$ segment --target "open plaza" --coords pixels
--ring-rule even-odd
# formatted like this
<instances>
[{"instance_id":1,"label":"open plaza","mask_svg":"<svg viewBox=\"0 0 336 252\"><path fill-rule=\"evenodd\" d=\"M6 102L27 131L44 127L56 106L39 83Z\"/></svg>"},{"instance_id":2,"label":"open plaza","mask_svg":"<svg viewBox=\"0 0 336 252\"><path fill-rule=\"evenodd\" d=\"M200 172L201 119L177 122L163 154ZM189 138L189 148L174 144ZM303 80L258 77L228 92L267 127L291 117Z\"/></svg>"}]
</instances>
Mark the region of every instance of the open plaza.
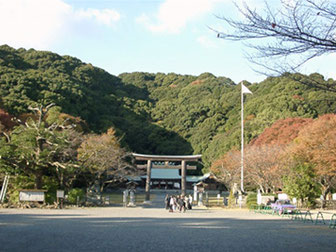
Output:
<instances>
[{"instance_id":1,"label":"open plaza","mask_svg":"<svg viewBox=\"0 0 336 252\"><path fill-rule=\"evenodd\" d=\"M152 204L133 207L102 207L55 209L0 209L0 251L290 251L335 251L336 243L336 229L331 229L326 225L319 223L297 221L275 215L269 215L243 209L227 209L196 207L184 213L176 212L171 213L164 208L164 195L157 195Z\"/></svg>"}]
</instances>

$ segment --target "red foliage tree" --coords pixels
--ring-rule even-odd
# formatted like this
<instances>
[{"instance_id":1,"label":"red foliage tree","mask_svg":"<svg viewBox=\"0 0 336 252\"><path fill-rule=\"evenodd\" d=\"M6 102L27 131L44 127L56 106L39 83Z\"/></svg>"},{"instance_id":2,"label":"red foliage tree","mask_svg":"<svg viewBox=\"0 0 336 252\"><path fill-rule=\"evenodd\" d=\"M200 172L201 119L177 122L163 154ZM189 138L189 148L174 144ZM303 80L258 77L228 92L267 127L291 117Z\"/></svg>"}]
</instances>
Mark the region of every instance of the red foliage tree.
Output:
<instances>
[{"instance_id":1,"label":"red foliage tree","mask_svg":"<svg viewBox=\"0 0 336 252\"><path fill-rule=\"evenodd\" d=\"M259 135L256 139L251 142L251 145L259 146L264 145L270 145L274 144L279 145L285 145L291 143L298 135L300 130L306 125L311 123L314 120L310 118L288 118L286 119L282 119L275 122L270 128L266 128L263 133Z\"/></svg>"},{"instance_id":2,"label":"red foliage tree","mask_svg":"<svg viewBox=\"0 0 336 252\"><path fill-rule=\"evenodd\" d=\"M321 186L322 194L325 198L332 188L336 186L336 114L328 114L320 117L309 124L301 130L291 149L292 156L301 162L307 162L312 163L319 182Z\"/></svg>"},{"instance_id":3,"label":"red foliage tree","mask_svg":"<svg viewBox=\"0 0 336 252\"><path fill-rule=\"evenodd\" d=\"M215 161L213 163L210 169L211 172L221 181L225 184L227 188L233 188L233 184L239 182L240 180L240 151L233 150L228 152L221 157Z\"/></svg>"},{"instance_id":4,"label":"red foliage tree","mask_svg":"<svg viewBox=\"0 0 336 252\"><path fill-rule=\"evenodd\" d=\"M10 130L15 126L15 122L12 120L13 116L12 116L2 109L0 109L0 125L3 125L0 128L1 131L6 131Z\"/></svg>"},{"instance_id":5,"label":"red foliage tree","mask_svg":"<svg viewBox=\"0 0 336 252\"><path fill-rule=\"evenodd\" d=\"M259 146L248 146L245 151L244 155L245 180L251 184L256 186L260 189L262 193L266 193L270 191L274 192L282 187L282 177L284 173L282 161L282 157L285 153L285 149L283 145L263 145Z\"/></svg>"}]
</instances>

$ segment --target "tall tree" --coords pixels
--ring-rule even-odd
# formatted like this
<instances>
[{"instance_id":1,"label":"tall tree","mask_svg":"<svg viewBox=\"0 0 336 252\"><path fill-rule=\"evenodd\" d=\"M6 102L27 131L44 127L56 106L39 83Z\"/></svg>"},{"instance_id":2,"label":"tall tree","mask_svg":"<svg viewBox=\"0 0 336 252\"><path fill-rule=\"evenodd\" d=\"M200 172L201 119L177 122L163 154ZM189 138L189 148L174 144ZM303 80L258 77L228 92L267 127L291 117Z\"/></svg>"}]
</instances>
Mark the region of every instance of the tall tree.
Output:
<instances>
[{"instance_id":1,"label":"tall tree","mask_svg":"<svg viewBox=\"0 0 336 252\"><path fill-rule=\"evenodd\" d=\"M303 126L307 125L314 120L310 118L287 118L285 119L281 119L275 122L271 127L267 128L255 139L251 141L251 145L261 146L262 145L286 145L291 143L298 135Z\"/></svg>"},{"instance_id":2,"label":"tall tree","mask_svg":"<svg viewBox=\"0 0 336 252\"><path fill-rule=\"evenodd\" d=\"M244 157L245 163L245 168L246 180L252 184L257 186L264 194L270 191L274 192L280 188L282 188L282 177L284 173L282 169L282 155L284 155L285 151L284 147L280 145L264 145L260 146L250 146L246 148Z\"/></svg>"},{"instance_id":3,"label":"tall tree","mask_svg":"<svg viewBox=\"0 0 336 252\"><path fill-rule=\"evenodd\" d=\"M230 192L233 187L235 183L239 183L240 179L240 152L238 151L232 150L223 155L222 157L213 162L210 171L215 174L218 179L224 183L227 188L230 188Z\"/></svg>"},{"instance_id":4,"label":"tall tree","mask_svg":"<svg viewBox=\"0 0 336 252\"><path fill-rule=\"evenodd\" d=\"M284 182L284 186L283 189L287 194L300 200L302 204L307 205L305 206L309 207L315 204L315 200L319 195L319 186L315 179L316 175L312 165L308 163L303 163L297 162L287 170L286 168L286 174L283 178Z\"/></svg>"},{"instance_id":5,"label":"tall tree","mask_svg":"<svg viewBox=\"0 0 336 252\"><path fill-rule=\"evenodd\" d=\"M320 117L310 124L305 127L301 130L297 139L295 140L295 144L292 148L291 152L295 159L301 161L301 163L307 162L313 164L316 175L316 178L321 187L322 194L326 199L326 196L332 189L336 187L336 114L328 114Z\"/></svg>"},{"instance_id":6,"label":"tall tree","mask_svg":"<svg viewBox=\"0 0 336 252\"><path fill-rule=\"evenodd\" d=\"M248 57L250 61L262 67L264 73L280 73L296 71L301 66L312 58L336 52L336 5L334 1L318 0L301 0L287 1L283 0L280 8L275 10L265 0L265 7L264 11L258 11L249 6L245 3L242 7L236 6L243 18L242 20L236 20L225 17L218 17L222 20L231 28L226 31L218 31L218 37L228 40L239 41L250 41L245 44L255 52ZM315 85L321 88L336 92L336 86L316 82Z\"/></svg>"},{"instance_id":7,"label":"tall tree","mask_svg":"<svg viewBox=\"0 0 336 252\"><path fill-rule=\"evenodd\" d=\"M125 179L127 175L133 175L136 173L136 169L134 165L132 165L132 155L120 146L120 140L116 137L114 128L110 128L107 132L101 135L88 135L78 150L78 158L89 173L94 178L88 186L98 185L98 193L102 192L107 182L116 182Z\"/></svg>"},{"instance_id":8,"label":"tall tree","mask_svg":"<svg viewBox=\"0 0 336 252\"><path fill-rule=\"evenodd\" d=\"M58 181L60 186L65 186L65 176L79 168L76 162L76 155L73 150L76 150L81 140L78 133L72 130L72 126L65 126L57 123L47 124L46 121L48 111L53 105L51 104L45 107L43 106L29 108L35 113L35 119L29 117L27 121L14 128L6 142L2 138L3 144L0 148L0 156L2 167L8 172L14 174L20 174L34 178L35 182L35 188L40 190L43 186L43 180L44 176L54 177Z\"/></svg>"}]
</instances>

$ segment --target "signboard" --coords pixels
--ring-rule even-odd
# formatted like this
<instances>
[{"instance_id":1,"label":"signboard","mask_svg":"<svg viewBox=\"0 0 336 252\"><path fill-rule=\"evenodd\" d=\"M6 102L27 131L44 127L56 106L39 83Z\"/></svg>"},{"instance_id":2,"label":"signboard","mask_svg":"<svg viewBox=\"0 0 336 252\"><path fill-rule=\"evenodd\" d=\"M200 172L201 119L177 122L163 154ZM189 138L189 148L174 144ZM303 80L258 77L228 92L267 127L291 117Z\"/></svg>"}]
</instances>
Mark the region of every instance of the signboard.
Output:
<instances>
[{"instance_id":1,"label":"signboard","mask_svg":"<svg viewBox=\"0 0 336 252\"><path fill-rule=\"evenodd\" d=\"M19 200L22 201L34 201L43 202L45 199L44 191L20 191L19 196Z\"/></svg>"},{"instance_id":2,"label":"signboard","mask_svg":"<svg viewBox=\"0 0 336 252\"><path fill-rule=\"evenodd\" d=\"M260 190L258 190L257 199L257 204L260 205L261 205L262 201L262 196Z\"/></svg>"},{"instance_id":3,"label":"signboard","mask_svg":"<svg viewBox=\"0 0 336 252\"><path fill-rule=\"evenodd\" d=\"M278 193L278 199L281 200L287 200L288 199L288 195L284 193L280 193L279 195Z\"/></svg>"},{"instance_id":4,"label":"signboard","mask_svg":"<svg viewBox=\"0 0 336 252\"><path fill-rule=\"evenodd\" d=\"M64 198L64 190L57 190L57 198Z\"/></svg>"}]
</instances>

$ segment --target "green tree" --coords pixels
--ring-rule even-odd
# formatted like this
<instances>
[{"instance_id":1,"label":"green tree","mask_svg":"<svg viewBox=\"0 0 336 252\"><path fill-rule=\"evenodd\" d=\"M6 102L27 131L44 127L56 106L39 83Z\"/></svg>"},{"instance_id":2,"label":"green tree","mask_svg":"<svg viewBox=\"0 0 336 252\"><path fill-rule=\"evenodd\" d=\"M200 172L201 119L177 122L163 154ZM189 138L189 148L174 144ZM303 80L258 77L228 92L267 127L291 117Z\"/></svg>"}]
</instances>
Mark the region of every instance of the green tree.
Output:
<instances>
[{"instance_id":1,"label":"green tree","mask_svg":"<svg viewBox=\"0 0 336 252\"><path fill-rule=\"evenodd\" d=\"M316 119L312 122L304 127L299 133L291 150L291 155L296 159L313 164L314 166L314 171L316 175L316 180L320 186L322 195L325 199L328 193L336 187L336 161L335 157L336 153L336 114L326 114Z\"/></svg>"},{"instance_id":2,"label":"green tree","mask_svg":"<svg viewBox=\"0 0 336 252\"><path fill-rule=\"evenodd\" d=\"M298 163L290 168L288 175L284 176L283 180L284 184L284 192L285 192L292 197L296 197L296 198L301 200L302 203L308 207L313 206L315 199L319 196L320 192L320 188L316 181L316 175L311 164L307 163Z\"/></svg>"},{"instance_id":3,"label":"green tree","mask_svg":"<svg viewBox=\"0 0 336 252\"><path fill-rule=\"evenodd\" d=\"M19 174L34 178L34 187L39 190L44 186L43 177L51 177L56 180L61 187L70 186L72 180L79 167L76 161L76 155L75 151L81 140L80 134L73 130L71 126L66 126L55 123L50 125L46 123L47 113L52 105L46 106L42 106L35 108L31 108L35 115L36 119L28 118L27 121L14 128L7 140L2 137L2 144L0 149L2 169L12 174Z\"/></svg>"},{"instance_id":4,"label":"green tree","mask_svg":"<svg viewBox=\"0 0 336 252\"><path fill-rule=\"evenodd\" d=\"M6 112L0 111L0 120L3 127L3 135L12 129L9 123L12 117L20 118L23 122L28 117L37 118L29 113L28 106L35 107L39 104L55 103L56 106L49 110L47 120L49 126L55 122L65 126L76 125L76 129L84 133L93 132L98 135L110 128L114 128L117 136L121 138L120 145L138 153L165 154L203 154L203 162L206 168L211 167L212 162L234 148L240 148L240 88L229 78L215 76L209 73L205 73L198 76L159 73L155 74L138 72L121 74L117 77L109 74L103 70L69 56L61 56L54 53L22 49L16 50L7 46L0 46L0 108ZM336 108L336 93L311 88L312 85L303 86L299 83L317 82L335 87L335 81L331 79L325 81L323 76L316 74L308 76L300 74L285 74L279 77L270 77L257 84L244 82L253 92L253 96L247 96L245 102L245 139L247 144L278 120L292 117L315 118L322 114L334 113Z\"/></svg>"}]
</instances>

